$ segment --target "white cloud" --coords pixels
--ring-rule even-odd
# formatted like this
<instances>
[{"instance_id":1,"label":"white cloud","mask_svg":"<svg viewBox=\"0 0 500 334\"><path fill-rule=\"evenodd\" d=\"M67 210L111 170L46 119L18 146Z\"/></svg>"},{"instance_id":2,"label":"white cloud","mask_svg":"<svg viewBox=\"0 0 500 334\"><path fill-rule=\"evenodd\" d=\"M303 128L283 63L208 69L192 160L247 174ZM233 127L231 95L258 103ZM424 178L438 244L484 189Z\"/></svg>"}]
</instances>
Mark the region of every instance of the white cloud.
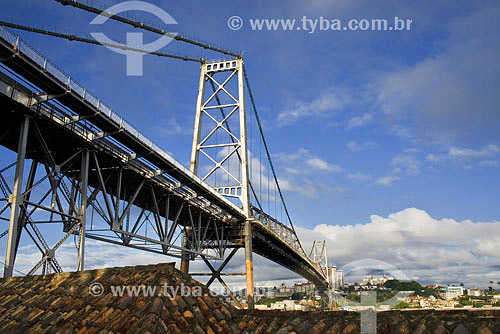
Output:
<instances>
[{"instance_id":1,"label":"white cloud","mask_svg":"<svg viewBox=\"0 0 500 334\"><path fill-rule=\"evenodd\" d=\"M365 126L369 124L373 121L373 117L372 115L368 113L364 113L363 115L354 117L349 120L347 124L347 128L350 129L352 128Z\"/></svg>"},{"instance_id":2,"label":"white cloud","mask_svg":"<svg viewBox=\"0 0 500 334\"><path fill-rule=\"evenodd\" d=\"M314 169L329 172L339 172L343 169L341 167L337 165L331 164L319 158L312 158L307 160L306 161L307 165Z\"/></svg>"},{"instance_id":3,"label":"white cloud","mask_svg":"<svg viewBox=\"0 0 500 334\"><path fill-rule=\"evenodd\" d=\"M371 178L369 175L359 172L355 173L349 173L347 176L347 178L352 180L359 181L363 181L370 180Z\"/></svg>"},{"instance_id":4,"label":"white cloud","mask_svg":"<svg viewBox=\"0 0 500 334\"><path fill-rule=\"evenodd\" d=\"M500 166L500 162L497 160L483 160L479 162L480 167L481 166L498 167Z\"/></svg>"},{"instance_id":5,"label":"white cloud","mask_svg":"<svg viewBox=\"0 0 500 334\"><path fill-rule=\"evenodd\" d=\"M312 230L297 228L299 236L307 250L314 240L322 240L326 238L330 263L335 263L341 266L351 262L365 258L375 258L389 263L400 269L410 278L418 277L423 283L456 283L463 282L470 285L487 286L490 277L500 277L500 271L498 264L500 260L500 221L486 222L458 221L451 219L435 219L426 212L415 208L410 208L391 214L387 217L372 215L369 222L365 224L338 226L340 225L318 225Z\"/></svg>"},{"instance_id":6,"label":"white cloud","mask_svg":"<svg viewBox=\"0 0 500 334\"><path fill-rule=\"evenodd\" d=\"M98 241L86 239L85 265L85 269L91 269L142 264L152 264L164 262L173 262L172 258L161 255L143 251L136 250L128 247L114 245ZM56 252L56 259L64 271L75 271L77 262L77 252L73 240L63 243ZM38 249L34 249L31 244L27 244L28 247L20 248L15 267L18 272L27 273L41 258L41 254Z\"/></svg>"},{"instance_id":7,"label":"white cloud","mask_svg":"<svg viewBox=\"0 0 500 334\"><path fill-rule=\"evenodd\" d=\"M286 173L293 174L300 174L300 171L294 168L290 167L286 167L285 169Z\"/></svg>"},{"instance_id":8,"label":"white cloud","mask_svg":"<svg viewBox=\"0 0 500 334\"><path fill-rule=\"evenodd\" d=\"M285 191L289 191L299 193L307 197L312 198L316 198L320 194L327 194L334 195L344 193L346 189L336 186L331 185L327 185L323 183L315 182L309 179L299 179L295 178L292 180L284 178L280 178L278 179L281 189Z\"/></svg>"},{"instance_id":9,"label":"white cloud","mask_svg":"<svg viewBox=\"0 0 500 334\"><path fill-rule=\"evenodd\" d=\"M376 183L377 185L386 186L392 186L394 182L401 180L401 177L400 177L396 175L388 175L377 179Z\"/></svg>"},{"instance_id":10,"label":"white cloud","mask_svg":"<svg viewBox=\"0 0 500 334\"><path fill-rule=\"evenodd\" d=\"M404 174L413 176L420 174L420 162L416 155L420 150L413 148L403 150L400 154L393 157L390 163L392 168L386 175L377 179L373 184L374 185L390 187L396 182L402 180Z\"/></svg>"},{"instance_id":11,"label":"white cloud","mask_svg":"<svg viewBox=\"0 0 500 334\"><path fill-rule=\"evenodd\" d=\"M326 240L330 264L336 264L341 268L353 262L370 258L385 262L397 268L411 279L417 279L422 283L438 283L442 284L463 282L467 285L485 287L492 278L496 281L500 274L500 221L487 222L457 221L449 218L437 219L430 216L427 212L412 207L383 217L372 214L369 223L339 226L322 224L310 229L296 227L299 238L308 252L314 240ZM168 262L179 261L174 258L95 241L87 239L86 256L86 269ZM262 269L255 273L257 284L274 284L284 281L294 281L301 280L298 276L286 269L263 258L255 256L255 266ZM15 269L26 273L41 257L39 250L24 244L19 251ZM74 271L76 266L76 250L73 242L66 241L55 254L64 271ZM244 255L240 251L227 267L227 271L244 272ZM191 263L192 271L198 272L207 270L203 262L195 261ZM228 283L232 286L244 286L244 281L238 277L228 277Z\"/></svg>"},{"instance_id":12,"label":"white cloud","mask_svg":"<svg viewBox=\"0 0 500 334\"><path fill-rule=\"evenodd\" d=\"M439 163L452 161L452 162L465 164L468 168L472 168L471 164L476 162L480 165L485 166L491 166L493 167L498 166L498 162L495 158L500 156L500 148L494 144L490 144L479 149L452 147L445 153L430 153L426 156L426 160L436 163Z\"/></svg>"},{"instance_id":13,"label":"white cloud","mask_svg":"<svg viewBox=\"0 0 500 334\"><path fill-rule=\"evenodd\" d=\"M499 22L496 18L500 15L500 6L496 4L474 12L467 16L450 22L448 30L449 37L439 43L442 47L440 52L434 52L426 58L409 66L402 67L382 75L371 87L371 91L375 92L380 109L392 123L404 119L412 120L411 129L395 128L395 132L403 136L416 135L420 138L430 139L432 142L447 143L466 136L494 136L497 132L495 125L500 121L500 114L498 110L500 99L497 88L500 83L500 64L497 60L500 49L497 36L490 31L499 31Z\"/></svg>"},{"instance_id":14,"label":"white cloud","mask_svg":"<svg viewBox=\"0 0 500 334\"><path fill-rule=\"evenodd\" d=\"M325 159L319 157L306 149L302 148L292 153L281 153L274 155L274 159L282 172L278 172L279 176L279 182L282 190L299 193L310 198L314 198L321 194L326 194L335 195L346 191L347 190L334 184L327 176L327 174L339 173L343 170L339 165L329 162Z\"/></svg>"},{"instance_id":15,"label":"white cloud","mask_svg":"<svg viewBox=\"0 0 500 334\"><path fill-rule=\"evenodd\" d=\"M500 151L497 145L491 144L479 150L470 149L466 148L458 148L454 147L449 150L448 154L450 158L459 159L480 158L489 157L497 155Z\"/></svg>"},{"instance_id":16,"label":"white cloud","mask_svg":"<svg viewBox=\"0 0 500 334\"><path fill-rule=\"evenodd\" d=\"M410 128L402 126L398 124L391 126L390 132L391 132L395 135L402 138L411 138L413 135L412 131Z\"/></svg>"},{"instance_id":17,"label":"white cloud","mask_svg":"<svg viewBox=\"0 0 500 334\"><path fill-rule=\"evenodd\" d=\"M358 151L362 149L361 146L354 141L351 141L346 144L346 145L348 149L354 152L354 151Z\"/></svg>"},{"instance_id":18,"label":"white cloud","mask_svg":"<svg viewBox=\"0 0 500 334\"><path fill-rule=\"evenodd\" d=\"M426 157L426 160L433 162L438 162L444 160L446 157L442 155L437 155L432 153L428 153Z\"/></svg>"},{"instance_id":19,"label":"white cloud","mask_svg":"<svg viewBox=\"0 0 500 334\"><path fill-rule=\"evenodd\" d=\"M175 117L171 117L167 120L163 119L164 120L156 120L153 127L158 133L166 137L172 137L180 135L187 135L192 134L192 130L188 127L184 126L181 126Z\"/></svg>"},{"instance_id":20,"label":"white cloud","mask_svg":"<svg viewBox=\"0 0 500 334\"><path fill-rule=\"evenodd\" d=\"M314 100L308 102L300 101L296 102L279 114L277 120L280 125L285 125L293 123L300 119L313 116L325 116L341 109L350 102L351 99L347 93L337 88L324 89Z\"/></svg>"},{"instance_id":21,"label":"white cloud","mask_svg":"<svg viewBox=\"0 0 500 334\"><path fill-rule=\"evenodd\" d=\"M372 141L360 144L355 141L349 141L346 145L349 150L353 152L376 148L378 145L376 142Z\"/></svg>"},{"instance_id":22,"label":"white cloud","mask_svg":"<svg viewBox=\"0 0 500 334\"><path fill-rule=\"evenodd\" d=\"M332 173L337 173L342 171L342 169L339 165L330 163L308 151L307 149L302 148L293 153L280 153L275 155L276 159L281 163L286 166L285 171L286 171L292 174L296 174L301 173L306 174L310 173L314 171L322 171Z\"/></svg>"},{"instance_id":23,"label":"white cloud","mask_svg":"<svg viewBox=\"0 0 500 334\"><path fill-rule=\"evenodd\" d=\"M415 150L405 150L403 153L399 154L392 159L391 165L395 166L399 166L403 168L405 172L409 175L417 175L420 173L419 162L415 154Z\"/></svg>"}]
</instances>

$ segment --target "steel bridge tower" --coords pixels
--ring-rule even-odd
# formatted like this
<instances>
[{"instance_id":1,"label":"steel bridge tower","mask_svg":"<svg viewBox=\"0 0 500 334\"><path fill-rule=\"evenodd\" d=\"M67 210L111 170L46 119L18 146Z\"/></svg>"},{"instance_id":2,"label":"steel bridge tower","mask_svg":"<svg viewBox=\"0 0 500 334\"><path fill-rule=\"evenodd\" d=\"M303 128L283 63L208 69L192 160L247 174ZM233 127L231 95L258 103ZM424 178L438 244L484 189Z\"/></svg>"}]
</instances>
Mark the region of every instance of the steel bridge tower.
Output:
<instances>
[{"instance_id":1,"label":"steel bridge tower","mask_svg":"<svg viewBox=\"0 0 500 334\"><path fill-rule=\"evenodd\" d=\"M226 61L204 62L201 67L196 109L190 167L191 171L213 186L218 193L229 199L242 208L247 218L242 231L244 241L247 296L249 308L253 307L253 295L254 289L252 247L252 218L249 191L249 176L245 100L243 59L239 58ZM181 269L188 274L189 268L187 255L181 262ZM200 161L203 157L207 163L201 165L206 169L200 171ZM211 92L207 87L211 87Z\"/></svg>"}]
</instances>

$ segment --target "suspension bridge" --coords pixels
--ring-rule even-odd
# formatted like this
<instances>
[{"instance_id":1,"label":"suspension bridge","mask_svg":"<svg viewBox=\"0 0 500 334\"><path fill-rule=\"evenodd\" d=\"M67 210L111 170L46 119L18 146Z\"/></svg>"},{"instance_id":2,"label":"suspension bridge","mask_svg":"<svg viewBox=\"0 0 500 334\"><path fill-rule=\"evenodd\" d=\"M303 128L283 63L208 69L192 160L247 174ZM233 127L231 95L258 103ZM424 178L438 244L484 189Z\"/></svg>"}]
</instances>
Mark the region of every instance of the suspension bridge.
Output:
<instances>
[{"instance_id":1,"label":"suspension bridge","mask_svg":"<svg viewBox=\"0 0 500 334\"><path fill-rule=\"evenodd\" d=\"M61 272L62 268L57 259L57 250L70 238L74 238L78 252L76 270L84 270L86 238L146 251L181 258L181 271L195 275L209 275L208 285L217 280L233 295L221 276L238 274L246 276L249 307L253 306L253 253L258 254L306 278L322 291L329 290L326 251L314 249L308 254L299 241L283 197L262 128L242 56L237 53L184 37L178 34L172 35L177 42L190 44L224 54L228 59L213 61L158 52L154 55L201 63L196 107L190 166L186 168L168 153L125 120L112 108L11 31L4 26L96 45L94 39L1 21L0 26L0 93L2 120L0 124L0 145L16 153L16 160L0 169L0 219L8 223L8 228L0 232L0 238L7 238L4 277L13 276L21 237L31 241L40 252L40 258L26 275ZM172 34L162 29L147 25L76 0L56 0L60 3L98 14L161 35ZM245 249L245 273L223 273L224 269L239 249ZM60 237L56 243L50 244L43 232L47 225L59 225ZM206 263L211 273L194 273L189 271L189 262L198 258ZM123 45L107 45L135 52L153 53ZM248 126L259 135L249 140ZM218 260L222 263L216 268L210 260ZM247 113L246 99L250 101L251 112ZM13 174L13 181L5 177L7 173Z\"/></svg>"}]
</instances>

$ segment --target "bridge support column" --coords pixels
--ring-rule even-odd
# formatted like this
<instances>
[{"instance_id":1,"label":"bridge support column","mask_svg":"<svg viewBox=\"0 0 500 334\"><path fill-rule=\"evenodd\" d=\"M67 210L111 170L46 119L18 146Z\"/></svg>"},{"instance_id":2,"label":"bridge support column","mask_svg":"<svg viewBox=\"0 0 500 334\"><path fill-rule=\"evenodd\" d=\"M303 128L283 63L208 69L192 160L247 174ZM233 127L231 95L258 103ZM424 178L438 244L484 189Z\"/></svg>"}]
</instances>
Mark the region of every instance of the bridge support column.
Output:
<instances>
[{"instance_id":1,"label":"bridge support column","mask_svg":"<svg viewBox=\"0 0 500 334\"><path fill-rule=\"evenodd\" d=\"M185 251L182 251L181 260L180 270L182 273L189 274L189 270L190 258L189 260L190 255ZM187 227L183 234L183 240L182 247L187 249L188 245L188 229Z\"/></svg>"},{"instance_id":2,"label":"bridge support column","mask_svg":"<svg viewBox=\"0 0 500 334\"><path fill-rule=\"evenodd\" d=\"M246 275L246 279L247 299L248 309L254 309L254 281L253 272L252 237L252 228L251 221L245 221L244 232L245 254Z\"/></svg>"},{"instance_id":3,"label":"bridge support column","mask_svg":"<svg viewBox=\"0 0 500 334\"><path fill-rule=\"evenodd\" d=\"M4 277L10 277L13 273L13 268L15 261L17 244L20 237L19 218L21 205L23 201L22 194L23 177L24 165L29 127L29 119L26 115L21 124L17 155L17 160L13 190L10 200L11 202L11 210L10 214L8 238L7 242L4 272Z\"/></svg>"},{"instance_id":4,"label":"bridge support column","mask_svg":"<svg viewBox=\"0 0 500 334\"><path fill-rule=\"evenodd\" d=\"M87 196L88 182L89 160L89 151L85 149L82 153L81 163L80 178L80 210L79 214L80 222L79 239L78 260L77 271L81 271L84 270L84 262L85 240L86 217L87 211Z\"/></svg>"}]
</instances>

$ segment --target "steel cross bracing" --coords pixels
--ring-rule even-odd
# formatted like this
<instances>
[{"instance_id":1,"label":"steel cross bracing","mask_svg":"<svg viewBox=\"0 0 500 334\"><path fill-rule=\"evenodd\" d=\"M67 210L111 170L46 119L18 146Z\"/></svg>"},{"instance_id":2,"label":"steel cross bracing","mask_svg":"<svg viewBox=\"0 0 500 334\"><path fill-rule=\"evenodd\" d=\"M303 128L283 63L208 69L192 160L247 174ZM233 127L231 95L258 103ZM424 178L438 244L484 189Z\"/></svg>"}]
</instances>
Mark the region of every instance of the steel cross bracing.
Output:
<instances>
[{"instance_id":1,"label":"steel cross bracing","mask_svg":"<svg viewBox=\"0 0 500 334\"><path fill-rule=\"evenodd\" d=\"M0 230L0 238L7 236L10 253L5 270L7 276L12 274L14 259L21 232L33 239L41 253L40 262L34 264L46 272L62 270L57 261L57 248L72 235L79 250L79 269L83 268L85 239L90 238L167 255L184 257L224 258L226 248L242 247L246 239L242 233L246 221L252 221L253 251L285 266L314 282L319 288L326 287L322 269L307 256L292 229L250 206L249 213L220 194L131 126L96 97L12 33L0 27L0 58L4 65L0 82L0 97L3 102L0 144L18 153L16 162L8 170L17 169L13 186L0 174L0 190L5 191L0 202L0 218L9 216L11 231ZM63 239L47 241L37 227L48 222L60 222L63 227ZM28 176L23 175L25 160L30 166ZM91 216L100 218L96 223Z\"/></svg>"},{"instance_id":2,"label":"steel cross bracing","mask_svg":"<svg viewBox=\"0 0 500 334\"><path fill-rule=\"evenodd\" d=\"M318 242L319 241L314 241L312 247L309 257L313 262L313 263L317 264L327 278L328 280L328 259L327 254L326 241Z\"/></svg>"},{"instance_id":3,"label":"steel cross bracing","mask_svg":"<svg viewBox=\"0 0 500 334\"><path fill-rule=\"evenodd\" d=\"M22 115L21 128L19 139L19 152L16 167L16 179L13 188L1 177L5 203L2 212L11 204L11 219L18 222L17 226L11 224L19 233L8 233L11 245L6 248L12 252L7 256L6 265L12 266L20 234L23 227L42 253L42 258L28 274L35 273L41 265L50 264L56 272L62 271L55 258L55 251L72 234L78 235L79 261L77 269L83 267L84 233L86 237L178 257L184 249L175 241L187 230L191 254L202 254L210 258L223 258L223 253L228 242L227 236L230 229L223 225L228 218L210 210L209 203L196 203L191 194L159 175L155 176L152 170L138 160L132 159L125 162L115 155L122 150L101 137L86 148L68 148L54 142L54 130L50 127L49 134L45 117L54 122L83 140L89 138L90 133L76 123L64 127L63 112L54 105L44 103L31 106L32 115ZM35 224L61 222L65 236L53 246L49 248ZM1 73L2 93L10 93L10 98L19 101L34 101L24 91ZM86 226L86 206L90 206L105 224ZM30 173L23 189L22 165L27 158L27 152L31 159ZM42 193L36 201L29 199L34 192ZM60 149L68 150L67 157L61 158ZM141 209L134 214L132 210L134 206ZM10 146L4 139L1 143ZM211 253L203 252L209 248ZM150 225L150 234L146 231Z\"/></svg>"},{"instance_id":4,"label":"steel cross bracing","mask_svg":"<svg viewBox=\"0 0 500 334\"><path fill-rule=\"evenodd\" d=\"M246 127L243 84L243 59L238 59L207 63L202 64L195 118L193 142L190 169L194 174L198 174L200 156L201 152L207 160L209 166L205 172L201 172L202 180L208 182L224 197L238 199L237 204L242 207L247 216L250 216L248 160L246 141ZM209 94L205 92L207 84L214 86L213 93ZM228 86L235 80L232 91ZM231 166L231 160L237 160L235 165ZM229 126L235 117L234 127ZM216 73L224 75L216 78ZM221 186L217 184L217 175Z\"/></svg>"}]
</instances>

